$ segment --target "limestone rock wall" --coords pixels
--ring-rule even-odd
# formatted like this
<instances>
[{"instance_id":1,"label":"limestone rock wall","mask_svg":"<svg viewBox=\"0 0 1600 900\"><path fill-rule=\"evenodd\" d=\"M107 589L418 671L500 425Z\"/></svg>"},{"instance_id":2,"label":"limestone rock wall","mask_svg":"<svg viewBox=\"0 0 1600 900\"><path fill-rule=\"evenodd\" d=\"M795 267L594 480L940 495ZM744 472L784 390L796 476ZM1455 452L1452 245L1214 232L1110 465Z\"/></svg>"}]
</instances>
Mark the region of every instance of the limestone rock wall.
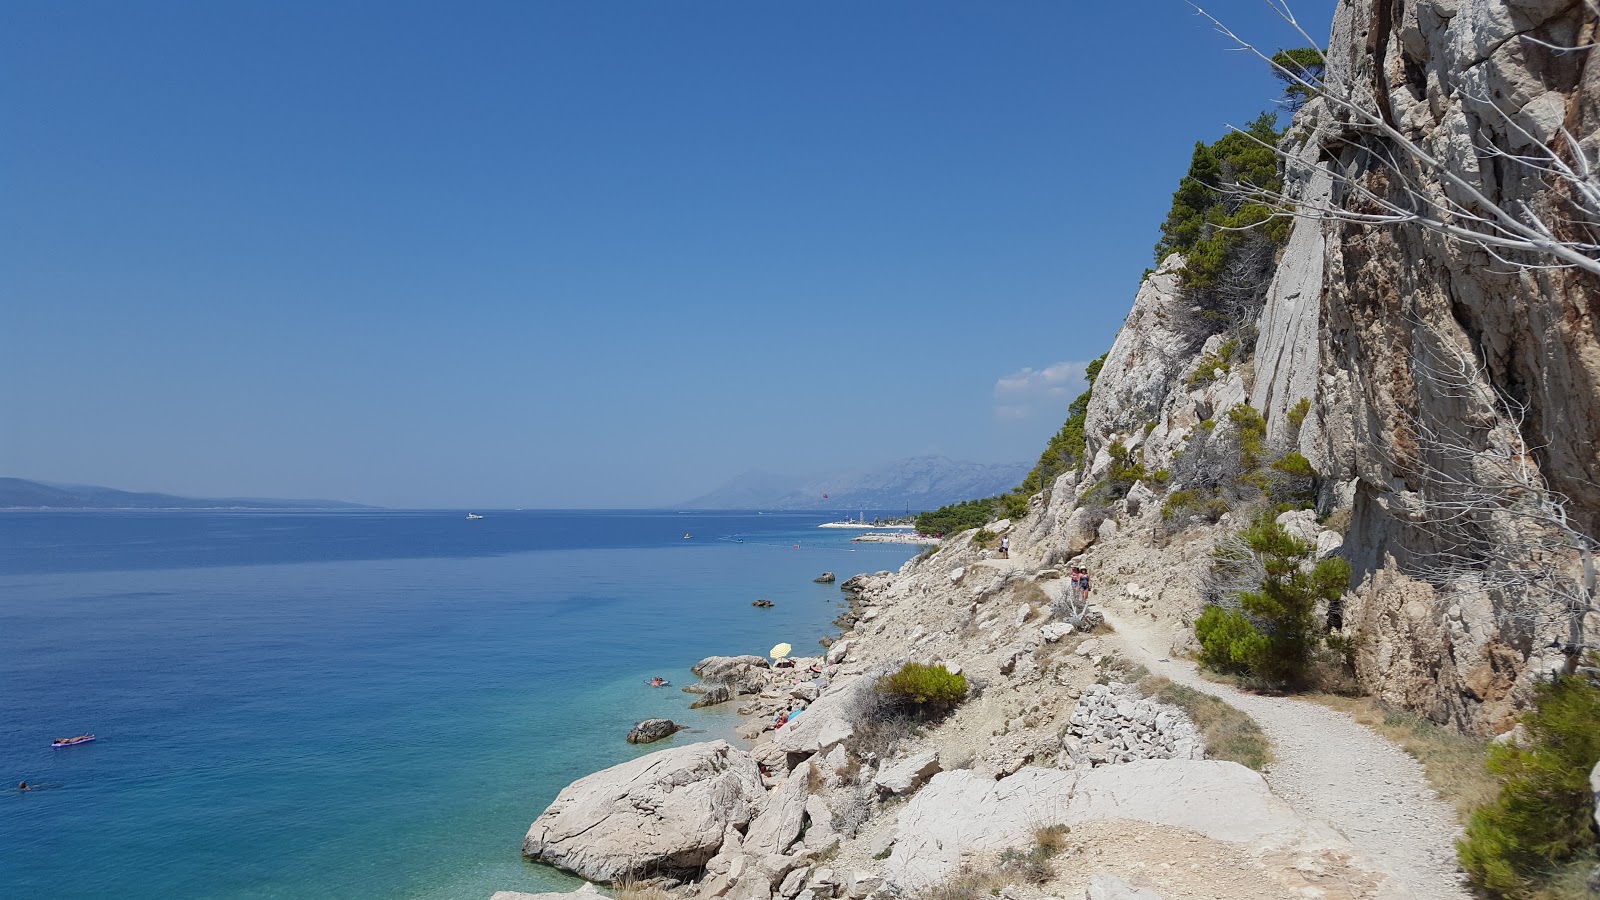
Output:
<instances>
[{"instance_id":1,"label":"limestone rock wall","mask_svg":"<svg viewBox=\"0 0 1600 900\"><path fill-rule=\"evenodd\" d=\"M1419 512L1438 484L1426 476L1418 425L1453 428L1474 441L1486 441L1496 412L1485 400L1500 391L1528 409L1522 432L1550 486L1571 498L1570 512L1591 535L1600 521L1600 283L1571 270L1515 269L1477 248L1412 225L1376 228L1308 221L1295 231L1318 230L1324 250L1320 332L1319 448L1315 455L1353 509L1344 551L1362 583L1345 619L1362 640L1361 679L1376 692L1442 719L1495 731L1505 726L1515 674L1530 654L1543 666L1546 644L1565 637L1554 609L1533 617L1512 613L1518 597L1450 596L1401 582L1397 570L1413 569L1433 551L1436 532ZM1554 141L1563 126L1593 158L1600 145L1600 65L1591 54L1553 51L1594 41L1596 16L1574 0L1357 0L1339 6L1329 52L1330 69L1353 78L1408 137L1467 176L1484 195L1508 209L1523 203L1548 212L1558 206L1550 188L1525 166L1486 156L1483 148L1529 153L1531 136ZM1363 167L1361 151L1341 117L1323 110L1316 126L1324 152L1378 196L1402 197L1396 174ZM1454 352L1481 359L1485 370L1474 392L1438 375L1439 361ZM1447 186L1414 165L1399 174L1439 196ZM1433 458L1429 464L1469 478L1472 462ZM1353 205L1349 188L1336 200Z\"/></svg>"}]
</instances>

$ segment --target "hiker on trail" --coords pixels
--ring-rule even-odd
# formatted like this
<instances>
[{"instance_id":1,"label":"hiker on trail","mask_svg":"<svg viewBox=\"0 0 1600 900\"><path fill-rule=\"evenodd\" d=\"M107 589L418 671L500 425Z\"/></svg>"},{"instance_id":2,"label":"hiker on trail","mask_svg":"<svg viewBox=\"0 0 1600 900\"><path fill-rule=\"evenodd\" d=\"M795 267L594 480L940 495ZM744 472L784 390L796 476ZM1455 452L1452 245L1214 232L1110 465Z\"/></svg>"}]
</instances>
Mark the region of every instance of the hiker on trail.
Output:
<instances>
[{"instance_id":1,"label":"hiker on trail","mask_svg":"<svg viewBox=\"0 0 1600 900\"><path fill-rule=\"evenodd\" d=\"M1080 588L1083 601L1087 603L1091 591L1090 576L1086 568L1081 570L1078 583Z\"/></svg>"},{"instance_id":2,"label":"hiker on trail","mask_svg":"<svg viewBox=\"0 0 1600 900\"><path fill-rule=\"evenodd\" d=\"M1009 557L1009 537L1003 537L1000 546L1000 552L1001 558L1008 559Z\"/></svg>"}]
</instances>

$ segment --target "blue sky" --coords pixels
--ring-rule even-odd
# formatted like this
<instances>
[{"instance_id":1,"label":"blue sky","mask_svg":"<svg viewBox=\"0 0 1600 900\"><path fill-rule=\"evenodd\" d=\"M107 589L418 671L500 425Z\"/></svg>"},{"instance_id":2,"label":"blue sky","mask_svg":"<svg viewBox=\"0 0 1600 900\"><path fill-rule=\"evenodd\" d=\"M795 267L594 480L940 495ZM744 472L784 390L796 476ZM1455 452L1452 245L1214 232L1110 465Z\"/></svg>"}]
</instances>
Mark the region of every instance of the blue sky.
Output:
<instances>
[{"instance_id":1,"label":"blue sky","mask_svg":"<svg viewBox=\"0 0 1600 900\"><path fill-rule=\"evenodd\" d=\"M639 506L684 500L749 467L800 473L931 452L987 462L1032 459L1063 420L1083 362L1105 352L1126 312L1191 148L1269 107L1278 87L1259 63L1233 50L1183 3L939 2L73 3L4 1L0 26L0 474L199 495L324 496L396 506ZM1297 44L1259 0L1230 0L1207 8L1271 46ZM1299 4L1313 34L1325 34L1332 4Z\"/></svg>"}]
</instances>

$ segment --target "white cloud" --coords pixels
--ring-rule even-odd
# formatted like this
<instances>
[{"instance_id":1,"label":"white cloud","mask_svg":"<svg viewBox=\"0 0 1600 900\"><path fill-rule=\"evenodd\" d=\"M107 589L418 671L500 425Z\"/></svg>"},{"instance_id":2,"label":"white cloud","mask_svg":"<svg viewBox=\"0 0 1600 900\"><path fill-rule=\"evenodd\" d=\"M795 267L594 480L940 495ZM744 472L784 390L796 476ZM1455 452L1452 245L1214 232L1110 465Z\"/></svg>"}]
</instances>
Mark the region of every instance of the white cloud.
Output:
<instances>
[{"instance_id":1,"label":"white cloud","mask_svg":"<svg viewBox=\"0 0 1600 900\"><path fill-rule=\"evenodd\" d=\"M1028 367L997 380L994 387L995 418L1009 421L1023 421L1043 411L1064 416L1071 401L1086 389L1087 383L1084 373L1087 361L1063 361L1038 369Z\"/></svg>"}]
</instances>

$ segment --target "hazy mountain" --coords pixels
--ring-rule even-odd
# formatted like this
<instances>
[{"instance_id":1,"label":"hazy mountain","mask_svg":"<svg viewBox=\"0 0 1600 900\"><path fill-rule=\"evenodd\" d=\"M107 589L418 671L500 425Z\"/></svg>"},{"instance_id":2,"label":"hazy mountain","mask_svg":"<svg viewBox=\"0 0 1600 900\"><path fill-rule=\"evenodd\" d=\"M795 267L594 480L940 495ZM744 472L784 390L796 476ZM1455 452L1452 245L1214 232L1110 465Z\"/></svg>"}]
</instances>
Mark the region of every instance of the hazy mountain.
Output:
<instances>
[{"instance_id":1,"label":"hazy mountain","mask_svg":"<svg viewBox=\"0 0 1600 900\"><path fill-rule=\"evenodd\" d=\"M868 468L839 470L809 477L783 475L760 471L745 472L710 493L681 504L681 508L720 509L835 509L912 510L932 509L953 502L996 495L1016 487L1031 469L1028 463L984 464L951 460L940 456L923 456L895 461Z\"/></svg>"},{"instance_id":2,"label":"hazy mountain","mask_svg":"<svg viewBox=\"0 0 1600 900\"><path fill-rule=\"evenodd\" d=\"M0 477L0 508L99 509L350 509L372 508L358 504L339 501L247 498L192 498L156 493L138 493L97 486L48 484L17 478Z\"/></svg>"}]
</instances>

